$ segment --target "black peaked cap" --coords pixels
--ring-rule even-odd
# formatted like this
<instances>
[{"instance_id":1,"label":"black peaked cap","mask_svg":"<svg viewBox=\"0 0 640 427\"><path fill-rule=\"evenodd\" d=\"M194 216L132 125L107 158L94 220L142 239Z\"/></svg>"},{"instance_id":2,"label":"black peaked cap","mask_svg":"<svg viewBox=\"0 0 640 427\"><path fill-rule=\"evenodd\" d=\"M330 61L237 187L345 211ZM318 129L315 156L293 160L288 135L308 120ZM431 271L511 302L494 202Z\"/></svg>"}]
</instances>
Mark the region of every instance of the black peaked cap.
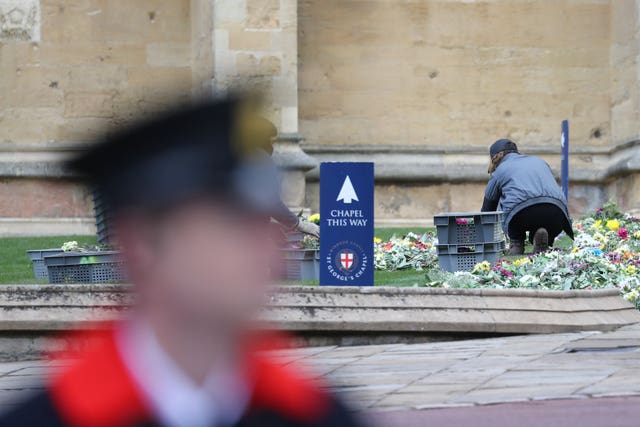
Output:
<instances>
[{"instance_id":1,"label":"black peaked cap","mask_svg":"<svg viewBox=\"0 0 640 427\"><path fill-rule=\"evenodd\" d=\"M164 208L173 206L195 197L210 196L231 198L244 204L245 208L267 213L279 209L279 182L272 160L263 152L258 150L262 137L250 131L250 121L243 118L240 100L226 99L206 102L195 106L186 106L119 131L102 139L66 164L70 170L83 178L96 189L110 208L115 210L134 207L151 208Z\"/></svg>"},{"instance_id":2,"label":"black peaked cap","mask_svg":"<svg viewBox=\"0 0 640 427\"><path fill-rule=\"evenodd\" d=\"M518 151L516 143L509 139L500 139L493 143L490 148L490 156L492 157L499 153L503 151Z\"/></svg>"}]
</instances>

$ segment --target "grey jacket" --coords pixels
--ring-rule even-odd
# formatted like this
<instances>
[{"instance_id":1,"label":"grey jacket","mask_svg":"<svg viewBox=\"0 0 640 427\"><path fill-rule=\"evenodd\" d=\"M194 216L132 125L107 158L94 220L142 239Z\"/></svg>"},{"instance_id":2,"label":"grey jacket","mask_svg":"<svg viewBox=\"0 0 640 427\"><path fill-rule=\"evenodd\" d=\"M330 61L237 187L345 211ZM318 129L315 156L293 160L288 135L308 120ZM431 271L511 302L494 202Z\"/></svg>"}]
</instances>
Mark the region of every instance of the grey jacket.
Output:
<instances>
[{"instance_id":1,"label":"grey jacket","mask_svg":"<svg viewBox=\"0 0 640 427\"><path fill-rule=\"evenodd\" d=\"M548 164L542 159L532 156L527 156L516 153L511 153L506 155L492 175L486 187L483 211L489 211L498 209L504 211L503 228L507 233L509 223L515 215L523 209L536 204L548 203L555 205L563 211L569 224L571 223L566 200L563 193L558 185Z\"/></svg>"}]
</instances>

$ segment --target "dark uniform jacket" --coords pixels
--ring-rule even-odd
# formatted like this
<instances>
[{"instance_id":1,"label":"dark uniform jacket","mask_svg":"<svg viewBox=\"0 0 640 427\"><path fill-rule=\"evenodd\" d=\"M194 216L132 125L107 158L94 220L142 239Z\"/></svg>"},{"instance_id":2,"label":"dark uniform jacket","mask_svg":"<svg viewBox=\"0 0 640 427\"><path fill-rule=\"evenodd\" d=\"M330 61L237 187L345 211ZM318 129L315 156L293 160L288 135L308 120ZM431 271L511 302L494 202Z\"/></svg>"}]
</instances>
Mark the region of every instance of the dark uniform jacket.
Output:
<instances>
[{"instance_id":1,"label":"dark uniform jacket","mask_svg":"<svg viewBox=\"0 0 640 427\"><path fill-rule=\"evenodd\" d=\"M113 330L104 334L98 347L89 352L71 367L50 381L47 389L0 418L0 426L57 427L126 427L160 426L128 371L119 353ZM317 385L298 376L293 369L279 366L264 356L250 357L252 367L247 367L254 386L249 406L235 427L324 427L335 426L354 427L360 425L355 419L339 402Z\"/></svg>"}]
</instances>

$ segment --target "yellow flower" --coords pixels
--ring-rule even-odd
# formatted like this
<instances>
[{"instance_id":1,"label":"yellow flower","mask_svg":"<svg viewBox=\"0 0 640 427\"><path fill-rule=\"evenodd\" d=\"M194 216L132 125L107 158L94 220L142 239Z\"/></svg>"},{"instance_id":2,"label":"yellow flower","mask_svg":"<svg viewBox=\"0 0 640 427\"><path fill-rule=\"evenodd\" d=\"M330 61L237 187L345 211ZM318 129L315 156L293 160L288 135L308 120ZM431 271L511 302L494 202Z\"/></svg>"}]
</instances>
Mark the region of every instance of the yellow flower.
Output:
<instances>
[{"instance_id":1,"label":"yellow flower","mask_svg":"<svg viewBox=\"0 0 640 427\"><path fill-rule=\"evenodd\" d=\"M597 220L592 226L591 228L594 229L598 229L602 227L602 220Z\"/></svg>"},{"instance_id":2,"label":"yellow flower","mask_svg":"<svg viewBox=\"0 0 640 427\"><path fill-rule=\"evenodd\" d=\"M530 262L529 258L520 258L522 259L518 259L512 262L516 266L518 266L530 263Z\"/></svg>"},{"instance_id":3,"label":"yellow flower","mask_svg":"<svg viewBox=\"0 0 640 427\"><path fill-rule=\"evenodd\" d=\"M374 244L377 244L382 242L382 239L377 237L373 237L375 238L373 240Z\"/></svg>"},{"instance_id":4,"label":"yellow flower","mask_svg":"<svg viewBox=\"0 0 640 427\"><path fill-rule=\"evenodd\" d=\"M630 265L626 267L626 273L630 275L633 275L637 273L637 267L634 265Z\"/></svg>"},{"instance_id":5,"label":"yellow flower","mask_svg":"<svg viewBox=\"0 0 640 427\"><path fill-rule=\"evenodd\" d=\"M640 239L640 231L638 231L634 233L633 236L634 238L639 239Z\"/></svg>"},{"instance_id":6,"label":"yellow flower","mask_svg":"<svg viewBox=\"0 0 640 427\"><path fill-rule=\"evenodd\" d=\"M487 261L483 261L483 262L476 264L472 272L473 273L484 271L489 271L491 268L491 264Z\"/></svg>"},{"instance_id":7,"label":"yellow flower","mask_svg":"<svg viewBox=\"0 0 640 427\"><path fill-rule=\"evenodd\" d=\"M606 227L613 231L617 231L620 227L620 222L617 220L608 220L606 223Z\"/></svg>"},{"instance_id":8,"label":"yellow flower","mask_svg":"<svg viewBox=\"0 0 640 427\"><path fill-rule=\"evenodd\" d=\"M309 217L309 222L310 222L314 223L319 224L320 220L320 215L319 213L315 213Z\"/></svg>"},{"instance_id":9,"label":"yellow flower","mask_svg":"<svg viewBox=\"0 0 640 427\"><path fill-rule=\"evenodd\" d=\"M571 252L573 253L577 253L579 250L579 248L578 247L574 247Z\"/></svg>"}]
</instances>

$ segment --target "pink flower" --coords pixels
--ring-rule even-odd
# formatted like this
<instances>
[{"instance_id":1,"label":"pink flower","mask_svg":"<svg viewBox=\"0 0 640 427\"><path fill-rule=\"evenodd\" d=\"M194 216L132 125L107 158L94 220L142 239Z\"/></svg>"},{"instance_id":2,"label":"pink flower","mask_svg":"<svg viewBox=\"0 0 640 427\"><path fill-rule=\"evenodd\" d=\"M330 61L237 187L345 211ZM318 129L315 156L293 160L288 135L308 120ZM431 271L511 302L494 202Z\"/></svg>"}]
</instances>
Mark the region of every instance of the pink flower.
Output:
<instances>
[{"instance_id":1,"label":"pink flower","mask_svg":"<svg viewBox=\"0 0 640 427\"><path fill-rule=\"evenodd\" d=\"M509 278L513 278L514 276L514 274L507 270L500 264L496 264L493 268L493 270L498 272L502 274L504 276Z\"/></svg>"},{"instance_id":2,"label":"pink flower","mask_svg":"<svg viewBox=\"0 0 640 427\"><path fill-rule=\"evenodd\" d=\"M468 225L468 220L463 218L457 218L456 220L456 224L459 225Z\"/></svg>"},{"instance_id":3,"label":"pink flower","mask_svg":"<svg viewBox=\"0 0 640 427\"><path fill-rule=\"evenodd\" d=\"M619 237L623 240L626 240L628 237L628 231L626 228L622 227L618 229L617 233Z\"/></svg>"}]
</instances>

